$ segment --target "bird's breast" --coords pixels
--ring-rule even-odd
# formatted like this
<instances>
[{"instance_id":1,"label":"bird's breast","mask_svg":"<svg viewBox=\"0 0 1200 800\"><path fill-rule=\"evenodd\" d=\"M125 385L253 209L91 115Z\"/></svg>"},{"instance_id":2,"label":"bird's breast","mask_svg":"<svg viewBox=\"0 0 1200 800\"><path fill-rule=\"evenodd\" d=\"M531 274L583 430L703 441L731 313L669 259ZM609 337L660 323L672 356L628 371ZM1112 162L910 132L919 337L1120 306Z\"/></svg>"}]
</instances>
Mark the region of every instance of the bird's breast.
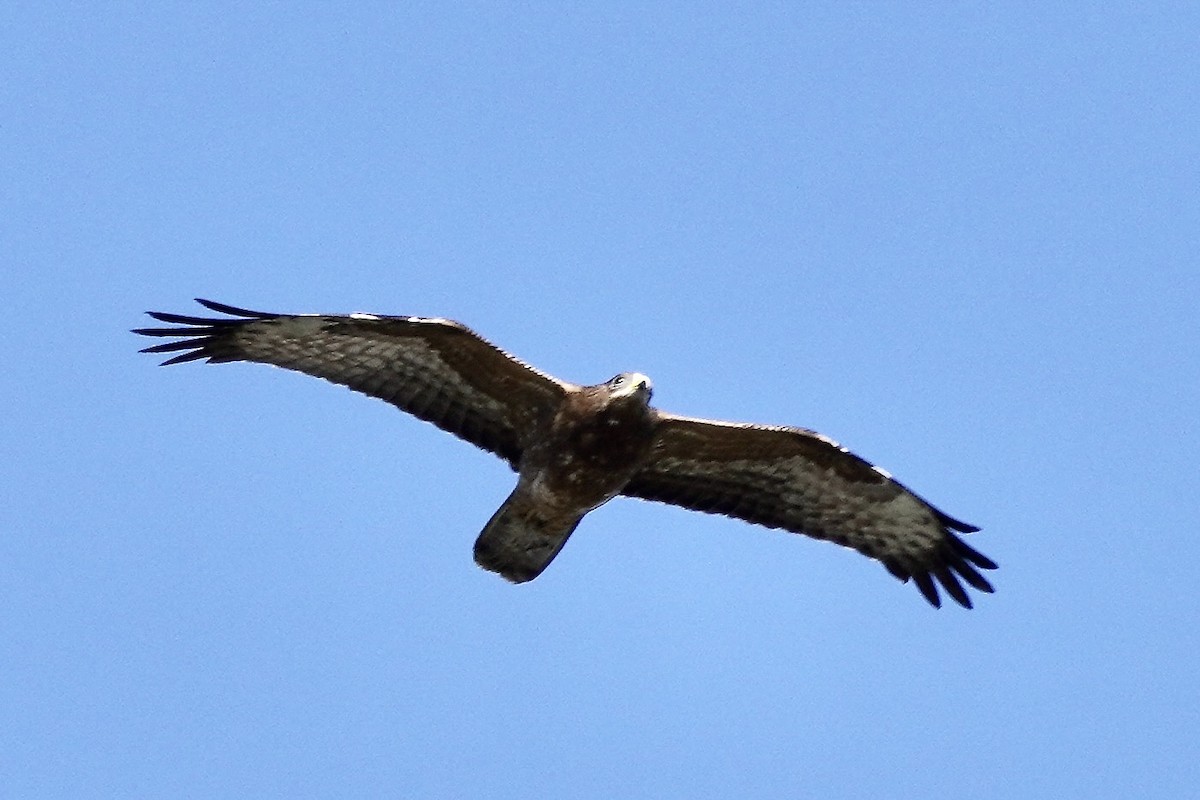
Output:
<instances>
[{"instance_id":1,"label":"bird's breast","mask_svg":"<svg viewBox=\"0 0 1200 800\"><path fill-rule=\"evenodd\" d=\"M546 502L562 506L570 505L589 509L599 505L619 493L642 464L650 449L653 429L641 420L600 415L590 419L564 421L531 452L521 468L521 475Z\"/></svg>"}]
</instances>

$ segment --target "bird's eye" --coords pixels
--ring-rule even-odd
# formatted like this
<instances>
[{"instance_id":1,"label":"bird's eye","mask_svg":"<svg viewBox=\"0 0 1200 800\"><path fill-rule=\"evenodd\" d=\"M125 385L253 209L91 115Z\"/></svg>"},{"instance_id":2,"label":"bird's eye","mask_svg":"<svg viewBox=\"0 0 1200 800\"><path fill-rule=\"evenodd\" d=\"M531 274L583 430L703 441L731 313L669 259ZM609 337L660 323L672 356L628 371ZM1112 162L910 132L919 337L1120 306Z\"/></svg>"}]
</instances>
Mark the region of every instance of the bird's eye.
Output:
<instances>
[{"instance_id":1,"label":"bird's eye","mask_svg":"<svg viewBox=\"0 0 1200 800\"><path fill-rule=\"evenodd\" d=\"M619 375L611 379L610 383L614 388L622 385L625 381L625 376Z\"/></svg>"}]
</instances>

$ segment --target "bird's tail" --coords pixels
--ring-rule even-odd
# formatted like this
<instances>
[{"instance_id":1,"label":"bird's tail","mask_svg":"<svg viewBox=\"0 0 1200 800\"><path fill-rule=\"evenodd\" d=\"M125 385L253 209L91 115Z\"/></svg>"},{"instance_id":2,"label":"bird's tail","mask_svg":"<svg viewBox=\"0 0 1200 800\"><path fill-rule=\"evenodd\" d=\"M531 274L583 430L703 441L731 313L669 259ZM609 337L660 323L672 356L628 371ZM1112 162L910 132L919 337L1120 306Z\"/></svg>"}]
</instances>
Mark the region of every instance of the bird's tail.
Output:
<instances>
[{"instance_id":1,"label":"bird's tail","mask_svg":"<svg viewBox=\"0 0 1200 800\"><path fill-rule=\"evenodd\" d=\"M567 517L546 516L519 486L492 516L475 543L474 554L476 562L485 569L498 573L508 580L517 583L527 582L537 577L556 556L579 523L583 515Z\"/></svg>"}]
</instances>

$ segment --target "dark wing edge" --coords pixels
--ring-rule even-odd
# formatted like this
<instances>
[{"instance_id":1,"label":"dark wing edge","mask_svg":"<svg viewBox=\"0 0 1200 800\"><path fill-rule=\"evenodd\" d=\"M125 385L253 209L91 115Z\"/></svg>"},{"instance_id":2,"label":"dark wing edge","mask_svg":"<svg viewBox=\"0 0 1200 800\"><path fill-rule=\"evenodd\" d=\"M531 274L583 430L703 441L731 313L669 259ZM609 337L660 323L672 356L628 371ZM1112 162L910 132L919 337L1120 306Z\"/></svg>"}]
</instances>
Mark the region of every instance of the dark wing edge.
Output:
<instances>
[{"instance_id":1,"label":"dark wing edge","mask_svg":"<svg viewBox=\"0 0 1200 800\"><path fill-rule=\"evenodd\" d=\"M939 583L957 603L965 608L973 608L973 603L960 582L960 578L978 591L989 594L994 593L993 585L977 571L998 569L998 564L971 547L952 531L967 533L977 532L979 528L957 522L926 502L942 524L941 531L944 537L942 546L932 553L925 562L914 568L911 564L897 560L881 560L887 570L902 582L906 583L911 579L928 602L935 607L940 607L941 602L937 587Z\"/></svg>"},{"instance_id":2,"label":"dark wing edge","mask_svg":"<svg viewBox=\"0 0 1200 800\"><path fill-rule=\"evenodd\" d=\"M622 491L623 495L672 504L700 512L718 514L841 544L881 562L889 573L904 583L912 580L924 598L935 607L942 607L938 585L963 608L974 607L962 582L985 594L995 590L978 570L995 570L997 564L965 543L956 533L971 533L980 529L947 515L878 468L822 435L804 429L721 422L660 413L660 426L650 460ZM868 533L838 525L837 514L824 515L818 510L825 505L839 506L843 501L858 505L857 514L866 515L878 530ZM888 531L884 504L899 501L902 510L918 514L931 523L917 529Z\"/></svg>"},{"instance_id":3,"label":"dark wing edge","mask_svg":"<svg viewBox=\"0 0 1200 800\"><path fill-rule=\"evenodd\" d=\"M139 352L155 354L186 351L162 361L159 366L168 366L206 358L210 364L249 359L234 346L234 338L226 334L255 320L274 320L284 318L288 315L248 310L195 297L196 302L215 312L230 315L231 319L200 317L163 312L149 311L147 315L158 321L168 323L176 327L131 329L132 333L153 337L187 337L180 340L142 348Z\"/></svg>"},{"instance_id":4,"label":"dark wing edge","mask_svg":"<svg viewBox=\"0 0 1200 800\"><path fill-rule=\"evenodd\" d=\"M160 364L166 366L204 359L209 363L248 361L270 364L322 378L385 401L506 460L515 470L529 436L574 385L553 378L499 349L462 324L446 319L370 315L288 315L255 311L197 298L199 305L226 317L202 317L153 311L147 315L171 326L138 328L131 332L144 336L177 339L141 349L140 353L174 354Z\"/></svg>"}]
</instances>

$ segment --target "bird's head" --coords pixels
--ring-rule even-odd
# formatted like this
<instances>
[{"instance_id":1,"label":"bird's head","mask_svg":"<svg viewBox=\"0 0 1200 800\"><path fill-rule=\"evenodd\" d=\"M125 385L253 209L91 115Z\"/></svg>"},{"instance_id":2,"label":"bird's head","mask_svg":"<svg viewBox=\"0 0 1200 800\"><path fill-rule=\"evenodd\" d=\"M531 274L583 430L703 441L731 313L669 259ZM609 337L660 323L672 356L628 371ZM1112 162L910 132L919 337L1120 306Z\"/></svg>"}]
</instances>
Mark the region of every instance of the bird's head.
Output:
<instances>
[{"instance_id":1,"label":"bird's head","mask_svg":"<svg viewBox=\"0 0 1200 800\"><path fill-rule=\"evenodd\" d=\"M653 392L652 382L648 377L640 373L620 373L610 379L605 385L610 398L614 400L628 398L635 399L644 405L649 403Z\"/></svg>"}]
</instances>

